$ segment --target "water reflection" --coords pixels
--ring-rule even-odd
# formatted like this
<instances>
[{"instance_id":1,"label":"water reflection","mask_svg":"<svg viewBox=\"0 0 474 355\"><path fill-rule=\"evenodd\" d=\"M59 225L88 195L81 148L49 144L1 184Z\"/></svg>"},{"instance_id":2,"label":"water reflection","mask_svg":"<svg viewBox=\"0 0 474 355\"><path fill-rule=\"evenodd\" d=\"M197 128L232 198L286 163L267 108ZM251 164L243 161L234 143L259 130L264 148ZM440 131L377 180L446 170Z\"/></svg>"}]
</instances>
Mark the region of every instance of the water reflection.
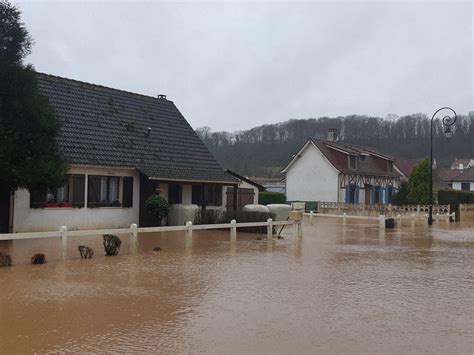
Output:
<instances>
[{"instance_id":1,"label":"water reflection","mask_svg":"<svg viewBox=\"0 0 474 355\"><path fill-rule=\"evenodd\" d=\"M201 232L195 234L192 248L185 248L184 234L139 235L140 254L103 257L99 251L92 260L69 259L65 262L52 262L45 265L21 265L0 269L0 353L63 352L223 352L418 353L471 353L473 348L472 308L474 230L439 224L430 231L427 226L418 225L412 230L410 225L381 234L376 224L348 221L345 226L333 220L318 219L313 225L304 224L304 237L296 238L290 228L283 230L284 239L266 240L266 235L238 234L237 244L231 243L229 231ZM158 245L162 251L152 251Z\"/></svg>"}]
</instances>

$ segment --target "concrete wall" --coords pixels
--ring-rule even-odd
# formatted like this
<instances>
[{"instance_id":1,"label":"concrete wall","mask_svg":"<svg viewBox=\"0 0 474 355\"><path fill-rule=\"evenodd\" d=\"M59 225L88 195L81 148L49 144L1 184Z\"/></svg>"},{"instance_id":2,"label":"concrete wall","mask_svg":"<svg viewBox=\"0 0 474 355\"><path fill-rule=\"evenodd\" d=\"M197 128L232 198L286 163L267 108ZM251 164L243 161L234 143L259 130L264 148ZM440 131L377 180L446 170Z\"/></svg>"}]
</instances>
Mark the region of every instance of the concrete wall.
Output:
<instances>
[{"instance_id":1,"label":"concrete wall","mask_svg":"<svg viewBox=\"0 0 474 355\"><path fill-rule=\"evenodd\" d=\"M50 231L57 230L63 225L67 226L69 230L80 229L117 228L128 227L133 223L138 223L139 219L139 174L134 170L110 168L101 168L71 167L68 173L75 174L96 175L119 176L131 176L134 178L133 197L133 207L127 208L118 207L74 208L70 207L66 208L30 208L30 193L26 190L17 190L14 195L13 208L13 232L23 232ZM122 199L122 184L120 184L119 194ZM87 205L87 193L86 195L86 207Z\"/></svg>"},{"instance_id":2,"label":"concrete wall","mask_svg":"<svg viewBox=\"0 0 474 355\"><path fill-rule=\"evenodd\" d=\"M305 150L301 154L300 158L296 159L292 165L288 170L286 174L286 192L288 201L319 201L338 202L338 177L339 173L329 162L315 145L309 144Z\"/></svg>"}]
</instances>

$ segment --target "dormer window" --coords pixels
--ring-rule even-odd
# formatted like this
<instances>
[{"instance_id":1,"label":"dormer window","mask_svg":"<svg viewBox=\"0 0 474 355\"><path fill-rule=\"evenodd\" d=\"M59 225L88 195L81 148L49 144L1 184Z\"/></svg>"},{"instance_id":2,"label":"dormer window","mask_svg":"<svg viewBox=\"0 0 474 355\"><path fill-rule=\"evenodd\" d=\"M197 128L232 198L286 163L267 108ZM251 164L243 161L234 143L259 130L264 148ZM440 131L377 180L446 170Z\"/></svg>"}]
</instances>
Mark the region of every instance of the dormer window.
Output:
<instances>
[{"instance_id":1,"label":"dormer window","mask_svg":"<svg viewBox=\"0 0 474 355\"><path fill-rule=\"evenodd\" d=\"M362 154L360 155L360 159L363 163L364 162L367 160L367 156L369 155L366 154Z\"/></svg>"},{"instance_id":2,"label":"dormer window","mask_svg":"<svg viewBox=\"0 0 474 355\"><path fill-rule=\"evenodd\" d=\"M357 168L357 156L354 155L350 155L349 158L349 169L354 170L358 169Z\"/></svg>"}]
</instances>

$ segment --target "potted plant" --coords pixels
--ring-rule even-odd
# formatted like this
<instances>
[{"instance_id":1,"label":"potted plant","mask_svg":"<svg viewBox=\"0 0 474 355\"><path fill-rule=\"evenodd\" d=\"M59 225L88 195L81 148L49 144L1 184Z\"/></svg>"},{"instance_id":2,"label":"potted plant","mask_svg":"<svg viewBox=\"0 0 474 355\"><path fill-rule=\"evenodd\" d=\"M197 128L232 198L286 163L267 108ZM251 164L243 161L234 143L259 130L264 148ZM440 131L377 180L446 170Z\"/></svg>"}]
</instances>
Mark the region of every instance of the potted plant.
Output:
<instances>
[{"instance_id":1,"label":"potted plant","mask_svg":"<svg viewBox=\"0 0 474 355\"><path fill-rule=\"evenodd\" d=\"M162 197L156 194L154 194L147 199L145 203L145 208L147 212L155 221L157 226L161 226L162 219L168 216L169 210L169 205L167 201Z\"/></svg>"}]
</instances>

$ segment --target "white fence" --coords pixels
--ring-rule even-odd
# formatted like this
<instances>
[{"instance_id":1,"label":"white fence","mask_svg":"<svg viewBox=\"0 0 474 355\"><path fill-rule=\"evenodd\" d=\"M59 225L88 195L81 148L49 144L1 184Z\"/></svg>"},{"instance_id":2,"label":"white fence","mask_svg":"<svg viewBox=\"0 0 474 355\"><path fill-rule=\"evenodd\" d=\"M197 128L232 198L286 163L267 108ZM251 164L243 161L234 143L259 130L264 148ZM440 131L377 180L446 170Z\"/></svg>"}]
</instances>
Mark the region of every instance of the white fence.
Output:
<instances>
[{"instance_id":1,"label":"white fence","mask_svg":"<svg viewBox=\"0 0 474 355\"><path fill-rule=\"evenodd\" d=\"M364 216L350 215L345 213L341 214L327 214L315 213L311 210L310 213L304 213L305 216L309 216L310 223L312 226L314 218L318 217L341 218L345 224L348 219L371 220L378 221L380 229L385 229L385 220L388 218L393 218L397 223L398 221L398 226L401 226L403 220L409 220L414 227L415 221L419 219L419 215L412 214L410 215L403 215L399 214L395 216L389 217L384 215L374 216ZM455 213L439 213L439 212L433 215L433 220L438 221L444 221L449 222L451 218L455 219ZM428 220L428 213L424 217Z\"/></svg>"},{"instance_id":2,"label":"white fence","mask_svg":"<svg viewBox=\"0 0 474 355\"><path fill-rule=\"evenodd\" d=\"M230 223L203 225L193 225L191 221L182 226L146 227L138 228L136 224L132 224L130 228L87 230L80 230L68 231L66 226L62 226L58 231L44 232L12 233L4 234L0 234L0 240L40 239L41 238L59 238L61 245L61 257L64 261L67 257L67 241L68 237L85 236L94 236L106 234L129 234L130 238L130 249L131 253L137 253L138 249L138 233L163 232L186 231L186 247L191 247L193 239L193 230L230 229L230 239L231 243L236 243L237 239L237 229L247 227L267 227L267 241L271 242L273 235L273 226L295 225L297 236L302 236L302 228L301 221L274 221L270 218L265 222L257 222L237 223L234 219Z\"/></svg>"}]
</instances>

